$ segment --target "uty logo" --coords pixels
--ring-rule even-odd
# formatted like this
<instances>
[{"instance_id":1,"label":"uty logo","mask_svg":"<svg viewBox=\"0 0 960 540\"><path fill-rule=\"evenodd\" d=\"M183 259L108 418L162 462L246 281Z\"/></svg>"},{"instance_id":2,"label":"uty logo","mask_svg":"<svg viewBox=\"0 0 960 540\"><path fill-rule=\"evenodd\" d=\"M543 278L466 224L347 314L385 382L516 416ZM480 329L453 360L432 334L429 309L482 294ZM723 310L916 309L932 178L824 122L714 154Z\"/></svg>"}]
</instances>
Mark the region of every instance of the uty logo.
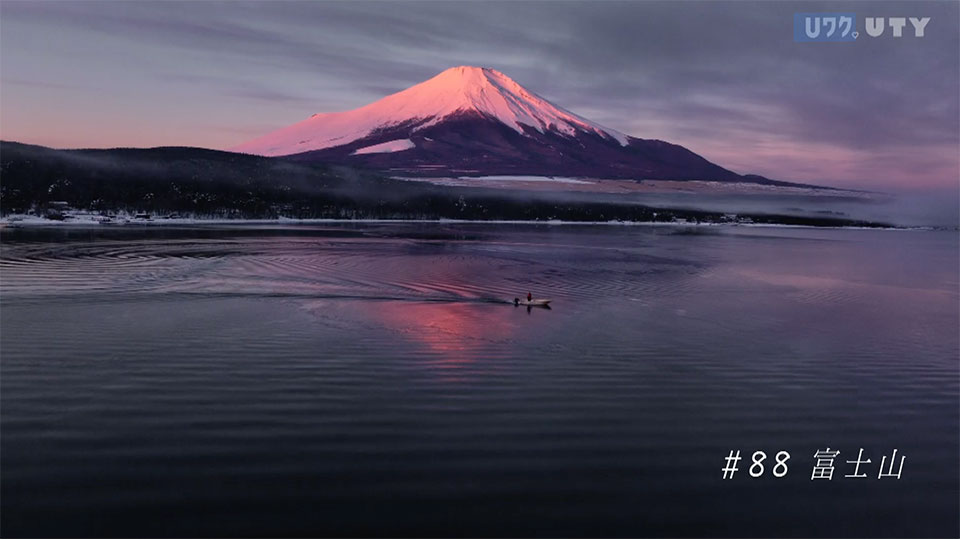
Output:
<instances>
[{"instance_id":1,"label":"uty logo","mask_svg":"<svg viewBox=\"0 0 960 540\"><path fill-rule=\"evenodd\" d=\"M855 13L794 13L794 42L852 42L857 40L861 35L857 28L857 17ZM888 35L897 38L903 37L905 27L909 24L914 37L921 38L925 36L925 29L931 17L888 17L865 17L864 22L864 29L867 35L874 38L883 36L888 25L891 31Z\"/></svg>"}]
</instances>

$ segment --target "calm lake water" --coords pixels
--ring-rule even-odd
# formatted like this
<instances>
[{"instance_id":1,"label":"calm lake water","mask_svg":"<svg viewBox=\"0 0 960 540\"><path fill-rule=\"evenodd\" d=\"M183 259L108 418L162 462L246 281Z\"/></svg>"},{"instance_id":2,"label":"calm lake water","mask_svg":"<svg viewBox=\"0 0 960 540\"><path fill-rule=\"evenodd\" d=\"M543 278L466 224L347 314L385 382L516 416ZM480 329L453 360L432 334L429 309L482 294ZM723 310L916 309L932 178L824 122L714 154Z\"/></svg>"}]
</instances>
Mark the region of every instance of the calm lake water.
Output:
<instances>
[{"instance_id":1,"label":"calm lake water","mask_svg":"<svg viewBox=\"0 0 960 540\"><path fill-rule=\"evenodd\" d=\"M350 225L3 230L0 254L0 353L2 357L2 534L6 536L228 536L419 535L436 536L958 536L960 532L960 369L958 365L958 235L954 232L591 226L354 224ZM811 479L817 450L839 450L832 479ZM528 292L554 300L552 310L518 308L505 302ZM876 476L895 448L905 459L900 479ZM726 456L739 449L743 458L733 479L722 479ZM761 477L750 477L751 455L759 449L768 454ZM776 453L789 451L786 476L773 477ZM849 478L861 447L866 478Z\"/></svg>"}]
</instances>

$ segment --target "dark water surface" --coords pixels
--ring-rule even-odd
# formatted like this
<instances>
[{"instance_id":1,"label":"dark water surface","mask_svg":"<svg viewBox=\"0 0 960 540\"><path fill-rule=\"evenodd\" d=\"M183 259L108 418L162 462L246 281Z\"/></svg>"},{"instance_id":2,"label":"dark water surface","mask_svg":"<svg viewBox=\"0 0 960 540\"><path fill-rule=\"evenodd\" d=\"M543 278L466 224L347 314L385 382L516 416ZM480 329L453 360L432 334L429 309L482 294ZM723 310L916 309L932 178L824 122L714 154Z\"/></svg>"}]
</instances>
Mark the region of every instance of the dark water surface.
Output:
<instances>
[{"instance_id":1,"label":"dark water surface","mask_svg":"<svg viewBox=\"0 0 960 540\"><path fill-rule=\"evenodd\" d=\"M2 535L247 536L400 535L493 536L958 536L960 499L958 337L958 235L950 232L650 227L365 224L359 225L56 230L4 230L0 254L2 387ZM833 480L811 480L816 450L839 449ZM553 310L516 308L504 301L528 292L554 300ZM876 478L882 457L906 455L901 478ZM723 480L721 470L731 449L744 457L733 479ZM747 474L755 450L768 453L762 477ZM774 454L789 451L787 476L773 477ZM861 447L867 478L846 478Z\"/></svg>"}]
</instances>

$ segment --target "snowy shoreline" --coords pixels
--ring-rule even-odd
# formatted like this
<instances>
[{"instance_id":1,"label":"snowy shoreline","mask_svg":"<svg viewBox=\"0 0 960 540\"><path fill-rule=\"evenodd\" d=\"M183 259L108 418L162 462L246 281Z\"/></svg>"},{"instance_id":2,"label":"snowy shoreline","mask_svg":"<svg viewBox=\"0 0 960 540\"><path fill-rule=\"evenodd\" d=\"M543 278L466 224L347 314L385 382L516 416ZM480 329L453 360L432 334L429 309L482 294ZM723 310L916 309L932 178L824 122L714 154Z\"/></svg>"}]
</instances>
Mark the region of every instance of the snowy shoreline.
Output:
<instances>
[{"instance_id":1,"label":"snowy shoreline","mask_svg":"<svg viewBox=\"0 0 960 540\"><path fill-rule=\"evenodd\" d=\"M321 218L299 219L282 217L274 219L188 218L174 218L152 217L148 219L136 218L120 218L107 221L90 216L79 216L62 220L53 220L31 215L7 215L0 218L0 228L18 228L129 227L146 226L150 227L216 225L300 225L323 224L467 224L576 226L643 226L666 227L734 227L825 229L916 231L921 230L936 230L936 227L880 227L782 224L772 223L759 223L666 221L617 221L521 220L466 220L442 218L438 219L349 219Z\"/></svg>"}]
</instances>

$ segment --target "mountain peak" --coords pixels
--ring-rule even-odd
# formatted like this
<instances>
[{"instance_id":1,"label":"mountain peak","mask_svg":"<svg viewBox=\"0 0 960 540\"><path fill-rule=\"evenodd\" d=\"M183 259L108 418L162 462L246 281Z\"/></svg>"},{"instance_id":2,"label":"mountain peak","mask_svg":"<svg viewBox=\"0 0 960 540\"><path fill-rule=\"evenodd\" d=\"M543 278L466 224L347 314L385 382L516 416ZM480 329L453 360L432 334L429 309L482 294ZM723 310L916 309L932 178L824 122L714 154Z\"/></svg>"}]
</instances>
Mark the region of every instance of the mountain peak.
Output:
<instances>
[{"instance_id":1,"label":"mountain peak","mask_svg":"<svg viewBox=\"0 0 960 540\"><path fill-rule=\"evenodd\" d=\"M514 84L518 84L501 72L493 68L488 67L461 65L449 68L439 73L430 80L442 78L448 80L459 78L465 85L476 84L482 84L486 81L496 79L507 80Z\"/></svg>"},{"instance_id":2,"label":"mountain peak","mask_svg":"<svg viewBox=\"0 0 960 540\"><path fill-rule=\"evenodd\" d=\"M407 90L420 90L416 93L429 93L441 98L455 95L465 98L464 107L484 112L490 109L489 98L497 94L513 94L513 96L527 100L536 99L545 102L542 98L531 93L507 76L500 72L491 68L468 66L458 66L446 70L430 79Z\"/></svg>"},{"instance_id":3,"label":"mountain peak","mask_svg":"<svg viewBox=\"0 0 960 540\"><path fill-rule=\"evenodd\" d=\"M572 137L579 132L591 133L626 145L629 139L623 134L592 122L571 112L556 106L525 88L504 74L492 68L463 65L450 68L425 81L358 109L336 113L317 114L301 122L240 145L231 150L270 156L285 155L341 146L366 137L377 131L400 126L410 126L411 132L437 124L446 118L467 112L473 112L502 123L523 135L529 127L541 133L552 130Z\"/></svg>"},{"instance_id":4,"label":"mountain peak","mask_svg":"<svg viewBox=\"0 0 960 540\"><path fill-rule=\"evenodd\" d=\"M458 73L462 75L470 73L480 73L485 71L490 72L497 72L493 68L477 66L462 65L449 68L440 73L440 75L448 73Z\"/></svg>"}]
</instances>

